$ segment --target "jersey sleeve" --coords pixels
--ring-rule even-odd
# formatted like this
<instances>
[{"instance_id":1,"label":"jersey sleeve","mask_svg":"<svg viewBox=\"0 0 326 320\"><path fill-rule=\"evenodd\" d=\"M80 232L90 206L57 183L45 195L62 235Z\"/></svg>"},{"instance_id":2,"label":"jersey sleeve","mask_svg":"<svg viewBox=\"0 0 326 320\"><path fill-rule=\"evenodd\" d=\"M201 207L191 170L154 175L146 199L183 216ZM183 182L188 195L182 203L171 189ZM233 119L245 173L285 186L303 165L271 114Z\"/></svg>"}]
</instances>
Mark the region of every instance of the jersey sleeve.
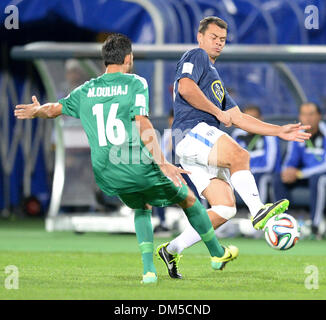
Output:
<instances>
[{"instance_id":1,"label":"jersey sleeve","mask_svg":"<svg viewBox=\"0 0 326 320\"><path fill-rule=\"evenodd\" d=\"M226 88L225 89L225 94L224 98L223 111L231 109L236 106L237 106L237 104L233 99L228 92Z\"/></svg>"},{"instance_id":2,"label":"jersey sleeve","mask_svg":"<svg viewBox=\"0 0 326 320\"><path fill-rule=\"evenodd\" d=\"M198 83L201 77L205 70L205 66L209 65L209 60L208 56L204 50L200 49L195 49L197 50L192 50L186 53L184 57L179 61L181 62L177 65L176 78L176 82L182 78L188 78L192 79L196 83Z\"/></svg>"},{"instance_id":3,"label":"jersey sleeve","mask_svg":"<svg viewBox=\"0 0 326 320\"><path fill-rule=\"evenodd\" d=\"M148 85L146 79L141 77L136 77L136 80L133 88L134 92L133 101L131 109L131 118L134 119L136 115L147 116L149 115L149 102Z\"/></svg>"},{"instance_id":4,"label":"jersey sleeve","mask_svg":"<svg viewBox=\"0 0 326 320\"><path fill-rule=\"evenodd\" d=\"M63 105L62 106L62 113L66 115L78 118L80 117L79 111L80 107L80 100L82 88L83 85L81 85L73 90L73 91L64 98L60 99L58 102Z\"/></svg>"}]
</instances>

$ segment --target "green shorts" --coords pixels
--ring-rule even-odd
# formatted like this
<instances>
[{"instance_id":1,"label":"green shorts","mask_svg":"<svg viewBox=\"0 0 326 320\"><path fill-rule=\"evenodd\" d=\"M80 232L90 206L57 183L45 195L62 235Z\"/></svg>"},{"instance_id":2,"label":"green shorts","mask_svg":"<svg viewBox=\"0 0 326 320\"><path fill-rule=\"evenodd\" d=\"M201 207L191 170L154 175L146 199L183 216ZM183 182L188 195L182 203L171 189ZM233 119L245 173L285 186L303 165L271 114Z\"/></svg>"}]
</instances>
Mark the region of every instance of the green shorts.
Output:
<instances>
[{"instance_id":1,"label":"green shorts","mask_svg":"<svg viewBox=\"0 0 326 320\"><path fill-rule=\"evenodd\" d=\"M186 199L188 192L188 186L182 184L182 187L176 187L173 182L166 178L167 182L166 183L151 187L151 188L138 192L129 193L123 194L118 195L121 200L129 207L133 209L143 209L147 203L148 204L158 207L163 207L168 206L179 203Z\"/></svg>"}]
</instances>

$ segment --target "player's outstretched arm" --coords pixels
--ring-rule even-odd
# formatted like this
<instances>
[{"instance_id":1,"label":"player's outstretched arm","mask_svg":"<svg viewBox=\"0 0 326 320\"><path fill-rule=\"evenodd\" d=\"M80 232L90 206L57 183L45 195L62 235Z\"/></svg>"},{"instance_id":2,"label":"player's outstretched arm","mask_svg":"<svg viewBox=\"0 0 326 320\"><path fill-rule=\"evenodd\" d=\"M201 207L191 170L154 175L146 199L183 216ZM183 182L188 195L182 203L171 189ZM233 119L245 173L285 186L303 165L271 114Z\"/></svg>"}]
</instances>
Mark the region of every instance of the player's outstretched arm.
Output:
<instances>
[{"instance_id":1,"label":"player's outstretched arm","mask_svg":"<svg viewBox=\"0 0 326 320\"><path fill-rule=\"evenodd\" d=\"M137 127L139 131L141 139L148 150L152 155L156 163L157 163L164 175L171 179L177 187L180 187L181 185L180 181L187 185L181 174L184 173L188 174L191 172L186 171L171 164L166 160L159 144L157 138L155 131L149 119L145 116L136 115L135 118Z\"/></svg>"},{"instance_id":2,"label":"player's outstretched arm","mask_svg":"<svg viewBox=\"0 0 326 320\"><path fill-rule=\"evenodd\" d=\"M209 100L201 90L197 84L191 79L187 78L183 78L179 80L178 89L179 94L192 106L198 109L209 113L213 115L221 122L227 127L232 126L232 120L229 114L221 110Z\"/></svg>"},{"instance_id":3,"label":"player's outstretched arm","mask_svg":"<svg viewBox=\"0 0 326 320\"><path fill-rule=\"evenodd\" d=\"M62 105L59 103L49 103L41 105L40 104L36 97L37 96L32 96L32 99L33 103L31 104L25 104L17 105L15 108L14 115L19 119L32 119L37 117L42 118L54 118L62 114Z\"/></svg>"},{"instance_id":4,"label":"player's outstretched arm","mask_svg":"<svg viewBox=\"0 0 326 320\"><path fill-rule=\"evenodd\" d=\"M304 132L304 130L309 130L311 126L307 125L303 125L300 123L293 124L289 124L281 126L268 123L255 118L247 114L241 112L238 106L237 106L225 112L230 113L233 124L238 127L248 132L268 136L277 136L285 140L292 141L302 142L309 139L311 135L310 133Z\"/></svg>"},{"instance_id":5,"label":"player's outstretched arm","mask_svg":"<svg viewBox=\"0 0 326 320\"><path fill-rule=\"evenodd\" d=\"M281 138L285 140L292 141L303 142L311 137L311 133L304 132L304 130L308 130L312 127L308 125L302 125L301 123L297 123L295 124L289 124L281 126L281 129L279 134L277 135Z\"/></svg>"}]
</instances>

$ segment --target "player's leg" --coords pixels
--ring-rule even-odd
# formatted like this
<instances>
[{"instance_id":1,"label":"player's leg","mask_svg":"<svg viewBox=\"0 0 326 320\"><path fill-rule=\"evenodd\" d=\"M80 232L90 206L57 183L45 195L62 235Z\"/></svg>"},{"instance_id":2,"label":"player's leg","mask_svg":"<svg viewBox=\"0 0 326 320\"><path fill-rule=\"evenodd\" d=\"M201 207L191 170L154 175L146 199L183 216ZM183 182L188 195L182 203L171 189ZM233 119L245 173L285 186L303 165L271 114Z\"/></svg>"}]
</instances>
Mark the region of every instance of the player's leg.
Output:
<instances>
[{"instance_id":1,"label":"player's leg","mask_svg":"<svg viewBox=\"0 0 326 320\"><path fill-rule=\"evenodd\" d=\"M254 177L250 171L250 154L245 150L233 139L228 135L226 134L219 137L214 144L208 156L208 164L213 166L229 168L231 176L230 180L233 186L248 207L252 217L253 226L257 229L262 229L270 217L276 214L283 212L288 209L289 201L284 199L278 201L273 204L263 204L260 198L258 190Z\"/></svg>"},{"instance_id":2,"label":"player's leg","mask_svg":"<svg viewBox=\"0 0 326 320\"><path fill-rule=\"evenodd\" d=\"M206 210L203 206L195 196L191 190L189 189L187 198L184 200L178 203L185 213L187 217L189 222L192 226L198 233L210 252L211 256L216 256L221 257L224 253L224 249L219 243L215 235L213 227L211 222L207 214Z\"/></svg>"},{"instance_id":3,"label":"player's leg","mask_svg":"<svg viewBox=\"0 0 326 320\"><path fill-rule=\"evenodd\" d=\"M217 178L216 178L211 180L211 181L207 188L203 190L202 194L208 201L211 206L207 211L214 228L216 229L223 224L233 217L236 213L236 207L235 198L232 187L230 185L227 181Z\"/></svg>"},{"instance_id":4,"label":"player's leg","mask_svg":"<svg viewBox=\"0 0 326 320\"><path fill-rule=\"evenodd\" d=\"M213 227L215 230L220 226L226 222L235 215L236 211L235 200L232 188L226 181L216 178L215 179L211 179L209 185L203 190L202 195L207 199L211 206L207 211L208 215ZM173 255L177 254L181 254L183 250L193 245L201 240L201 238L194 228L189 224L180 235L171 241L169 243L166 247L167 251Z\"/></svg>"},{"instance_id":5,"label":"player's leg","mask_svg":"<svg viewBox=\"0 0 326 320\"><path fill-rule=\"evenodd\" d=\"M188 188L189 193L186 199L178 204L184 211L189 221L192 226L199 234L202 240L205 244L211 256L211 265L213 269L220 270L224 268L225 264L234 259L238 256L238 249L234 246L222 247L219 243L215 234L213 227L205 209L203 206L195 196L192 191Z\"/></svg>"},{"instance_id":6,"label":"player's leg","mask_svg":"<svg viewBox=\"0 0 326 320\"><path fill-rule=\"evenodd\" d=\"M326 189L326 174L316 174L311 176L308 180L310 193L310 215L312 223L311 229L312 233L310 237L312 239L317 239L321 236L318 233L320 223L322 222L324 209L325 209Z\"/></svg>"},{"instance_id":7,"label":"player's leg","mask_svg":"<svg viewBox=\"0 0 326 320\"><path fill-rule=\"evenodd\" d=\"M248 207L252 215L255 215L261 208L264 204L260 200L258 189L254 178L250 171L250 154L244 149L233 139L228 135L225 134L218 139L212 148L208 156L208 164L214 166L219 166L229 168L231 177L231 181L236 191L237 191Z\"/></svg>"},{"instance_id":8,"label":"player's leg","mask_svg":"<svg viewBox=\"0 0 326 320\"><path fill-rule=\"evenodd\" d=\"M156 269L154 265L153 258L154 247L153 240L153 230L151 222L151 218L152 210L150 205L146 205L144 209L135 209L134 222L136 235L138 243L142 258L143 266L143 282L146 283L156 282L157 278L157 274Z\"/></svg>"},{"instance_id":9,"label":"player's leg","mask_svg":"<svg viewBox=\"0 0 326 320\"><path fill-rule=\"evenodd\" d=\"M134 194L125 194L119 196L122 201L128 206L135 209L134 220L134 224L135 228L136 236L141 254L143 266L143 278L142 283L157 283L157 274L156 269L154 265L153 258L154 247L153 242L153 230L151 222L152 207L148 204L145 203L144 204L140 193L136 193Z\"/></svg>"},{"instance_id":10,"label":"player's leg","mask_svg":"<svg viewBox=\"0 0 326 320\"><path fill-rule=\"evenodd\" d=\"M238 256L238 248L232 246L224 247L220 245L217 239L211 222L207 214L206 210L188 187L188 195L184 200L178 203L185 213L192 227L199 236L204 242L211 255L211 265L213 269L220 270L224 268L225 264L234 259ZM169 273L172 278L179 278L182 276L178 273L174 274L171 269L179 267L177 265L179 254L172 254L167 251L167 243L161 245L157 248L157 252L168 268Z\"/></svg>"}]
</instances>

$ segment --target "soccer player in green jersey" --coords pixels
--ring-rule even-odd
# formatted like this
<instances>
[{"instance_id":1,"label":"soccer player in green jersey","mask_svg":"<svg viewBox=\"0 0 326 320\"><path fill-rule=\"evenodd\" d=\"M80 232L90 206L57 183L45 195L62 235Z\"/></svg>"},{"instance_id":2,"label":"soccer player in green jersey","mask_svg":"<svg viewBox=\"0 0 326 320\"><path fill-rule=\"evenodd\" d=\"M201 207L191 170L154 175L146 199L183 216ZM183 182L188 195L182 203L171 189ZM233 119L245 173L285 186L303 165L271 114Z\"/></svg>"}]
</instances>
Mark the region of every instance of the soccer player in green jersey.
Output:
<instances>
[{"instance_id":1,"label":"soccer player in green jersey","mask_svg":"<svg viewBox=\"0 0 326 320\"><path fill-rule=\"evenodd\" d=\"M40 104L35 96L32 97L33 104L16 105L15 115L18 119L47 118L54 118L63 114L79 118L87 135L91 151L92 166L96 181L100 188L108 195L118 195L125 204L135 210L134 220L136 235L143 261L143 283L157 283L157 274L153 261L153 231L151 223L151 206L166 206L178 203L184 211L190 223L199 234L207 247L211 256L211 265L213 269L221 270L230 261L236 258L239 250L233 246L224 247L220 245L215 235L212 225L205 209L190 190L183 179L180 173L190 173L167 162L159 146L154 129L148 117L149 108L148 87L146 80L134 74L130 74L133 64L133 57L130 40L124 35L114 33L109 35L102 47L102 54L106 70L104 74L83 84L74 90L66 97L55 103Z\"/></svg>"}]
</instances>

